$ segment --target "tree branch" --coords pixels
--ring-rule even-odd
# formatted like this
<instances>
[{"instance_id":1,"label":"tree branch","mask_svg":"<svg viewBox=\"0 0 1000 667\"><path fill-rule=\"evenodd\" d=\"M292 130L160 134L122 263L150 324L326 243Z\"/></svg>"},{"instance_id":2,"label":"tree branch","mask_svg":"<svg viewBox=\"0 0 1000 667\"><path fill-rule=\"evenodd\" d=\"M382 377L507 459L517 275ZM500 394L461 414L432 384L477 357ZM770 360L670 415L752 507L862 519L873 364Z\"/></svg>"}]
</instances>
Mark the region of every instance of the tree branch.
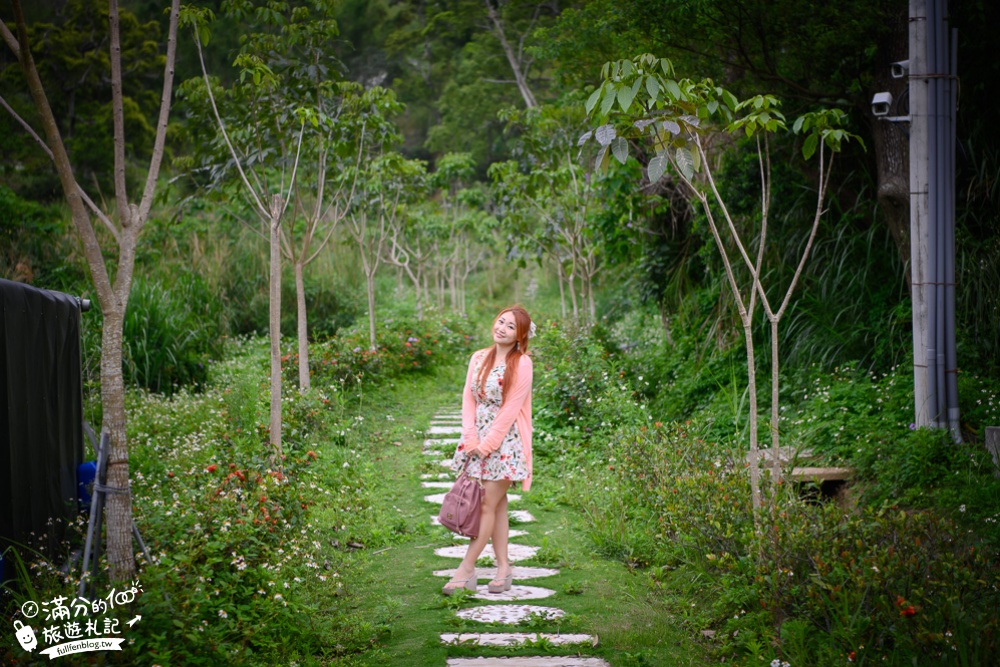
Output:
<instances>
[{"instance_id":1,"label":"tree branch","mask_svg":"<svg viewBox=\"0 0 1000 667\"><path fill-rule=\"evenodd\" d=\"M164 68L164 82L161 97L161 102L157 126L157 131L146 182L139 208L139 219L143 224L148 216L152 204L159 172L163 157L169 114L172 98L172 86L175 67L180 0L172 0L168 33L166 61Z\"/></svg>"},{"instance_id":2,"label":"tree branch","mask_svg":"<svg viewBox=\"0 0 1000 667\"><path fill-rule=\"evenodd\" d=\"M194 39L209 100L221 133L229 149L238 172L257 209L258 215L265 220L270 220L270 213L268 208L260 198L258 194L247 178L218 110L207 72L199 35L195 29Z\"/></svg>"},{"instance_id":3,"label":"tree branch","mask_svg":"<svg viewBox=\"0 0 1000 667\"><path fill-rule=\"evenodd\" d=\"M127 194L125 150L124 109L122 82L119 8L117 0L109 0L110 61L111 67L112 110L113 122L114 183L116 203L122 227L127 228L132 225L133 219Z\"/></svg>"},{"instance_id":4,"label":"tree branch","mask_svg":"<svg viewBox=\"0 0 1000 667\"><path fill-rule=\"evenodd\" d=\"M18 60L21 58L21 52L19 43L17 39L9 29L5 22L0 18L0 36L6 43Z\"/></svg>"}]
</instances>

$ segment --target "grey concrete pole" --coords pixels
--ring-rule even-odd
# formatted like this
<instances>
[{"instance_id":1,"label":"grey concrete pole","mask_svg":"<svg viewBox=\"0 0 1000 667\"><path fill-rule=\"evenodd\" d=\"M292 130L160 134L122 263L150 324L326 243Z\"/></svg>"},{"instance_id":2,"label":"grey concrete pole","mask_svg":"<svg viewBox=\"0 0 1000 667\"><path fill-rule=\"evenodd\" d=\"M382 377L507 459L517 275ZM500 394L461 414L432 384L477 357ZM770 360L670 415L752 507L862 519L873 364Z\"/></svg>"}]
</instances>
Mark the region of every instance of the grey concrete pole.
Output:
<instances>
[{"instance_id":1,"label":"grey concrete pole","mask_svg":"<svg viewBox=\"0 0 1000 667\"><path fill-rule=\"evenodd\" d=\"M910 70L909 81L910 121L910 149L909 153L911 270L915 426L929 426L927 343L928 338L927 303L928 282L926 272L928 264L927 241L929 219L928 212L928 86L927 43L926 39L927 19L926 5L929 0L909 0L909 50Z\"/></svg>"}]
</instances>

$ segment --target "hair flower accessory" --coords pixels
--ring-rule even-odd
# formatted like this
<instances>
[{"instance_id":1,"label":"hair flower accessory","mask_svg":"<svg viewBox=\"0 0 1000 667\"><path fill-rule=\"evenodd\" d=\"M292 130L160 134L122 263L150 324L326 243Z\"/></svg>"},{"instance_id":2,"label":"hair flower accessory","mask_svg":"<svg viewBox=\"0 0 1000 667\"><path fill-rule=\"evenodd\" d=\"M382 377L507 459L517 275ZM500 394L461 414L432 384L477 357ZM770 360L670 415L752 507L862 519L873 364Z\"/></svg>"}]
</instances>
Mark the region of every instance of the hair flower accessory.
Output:
<instances>
[{"instance_id":1,"label":"hair flower accessory","mask_svg":"<svg viewBox=\"0 0 1000 667\"><path fill-rule=\"evenodd\" d=\"M530 338L535 337L534 336L536 332L536 326L533 320L530 324L528 333L527 337L530 339Z\"/></svg>"}]
</instances>

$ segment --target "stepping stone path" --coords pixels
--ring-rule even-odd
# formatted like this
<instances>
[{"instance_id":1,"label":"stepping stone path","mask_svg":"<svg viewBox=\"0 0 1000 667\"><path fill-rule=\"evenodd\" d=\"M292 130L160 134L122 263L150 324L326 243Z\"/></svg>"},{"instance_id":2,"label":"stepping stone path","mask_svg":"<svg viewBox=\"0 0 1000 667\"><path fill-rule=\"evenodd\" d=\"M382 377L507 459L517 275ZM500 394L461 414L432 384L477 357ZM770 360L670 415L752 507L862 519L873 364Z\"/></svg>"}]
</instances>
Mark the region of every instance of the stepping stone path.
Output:
<instances>
[{"instance_id":1,"label":"stepping stone path","mask_svg":"<svg viewBox=\"0 0 1000 667\"><path fill-rule=\"evenodd\" d=\"M514 625L535 615L550 619L560 618L566 613L559 607L517 603L526 600L539 600L556 596L556 590L519 583L524 580L557 576L560 571L556 569L513 565L514 583L509 591L499 594L489 594L487 584L480 584L470 599L504 603L472 606L457 611L456 615L463 619L485 623L502 623ZM544 640L553 645L593 646L597 643L594 637L584 634L522 633L485 632L481 633L441 633L440 642L447 644L508 647ZM447 658L446 667L611 667L601 658L581 656L571 656ZM432 418L422 454L439 458L447 455L436 448L453 448L459 441L456 436L461 433L461 414L457 412L440 412ZM453 473L421 474L422 489L450 489L454 478ZM508 545L510 562L529 559L538 552L539 547L512 543ZM464 545L438 547L434 554L447 558L463 558L468 547ZM527 510L508 510L512 523L528 524L536 520ZM478 581L490 581L496 574L496 568L477 568ZM445 493L422 496L427 503L442 504ZM452 578L456 569L433 570L433 576ZM528 535L528 530L510 530L510 538ZM492 544L487 544L481 557L494 557ZM439 460L439 466L450 467L452 458ZM508 493L509 501L521 500L519 495ZM431 515L431 524L440 525L436 515Z\"/></svg>"}]
</instances>

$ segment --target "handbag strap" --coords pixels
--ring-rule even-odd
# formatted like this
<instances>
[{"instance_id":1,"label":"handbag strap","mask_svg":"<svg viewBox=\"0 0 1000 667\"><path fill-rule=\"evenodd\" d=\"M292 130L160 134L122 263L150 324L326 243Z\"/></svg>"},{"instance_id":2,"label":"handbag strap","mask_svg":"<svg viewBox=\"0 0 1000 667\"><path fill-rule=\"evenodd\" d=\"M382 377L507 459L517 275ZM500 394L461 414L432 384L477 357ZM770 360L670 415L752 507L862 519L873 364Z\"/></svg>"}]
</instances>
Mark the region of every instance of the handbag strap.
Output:
<instances>
[{"instance_id":1,"label":"handbag strap","mask_svg":"<svg viewBox=\"0 0 1000 667\"><path fill-rule=\"evenodd\" d=\"M480 457L481 461L481 477L477 479L478 478L472 478L468 476L468 466L470 461L472 457L471 454L467 454L465 462L462 471L459 476L460 477L463 475L470 479L476 479L477 482L480 488L484 488L482 477L485 473L485 460Z\"/></svg>"}]
</instances>

